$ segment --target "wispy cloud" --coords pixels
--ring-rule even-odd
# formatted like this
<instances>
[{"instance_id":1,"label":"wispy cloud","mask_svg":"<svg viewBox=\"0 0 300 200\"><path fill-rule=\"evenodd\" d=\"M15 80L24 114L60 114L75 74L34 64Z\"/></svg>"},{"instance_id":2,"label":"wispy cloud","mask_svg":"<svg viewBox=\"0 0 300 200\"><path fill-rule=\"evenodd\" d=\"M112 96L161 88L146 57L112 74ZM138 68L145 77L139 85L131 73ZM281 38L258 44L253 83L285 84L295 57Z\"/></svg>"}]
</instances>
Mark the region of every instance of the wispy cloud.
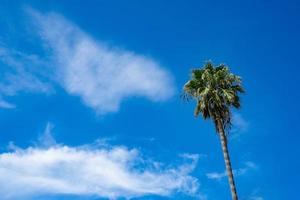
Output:
<instances>
[{"instance_id":1,"label":"wispy cloud","mask_svg":"<svg viewBox=\"0 0 300 200\"><path fill-rule=\"evenodd\" d=\"M264 200L264 198L259 194L260 192L259 193L259 188L255 189L249 197L249 198L246 199L253 200Z\"/></svg>"},{"instance_id":2,"label":"wispy cloud","mask_svg":"<svg viewBox=\"0 0 300 200\"><path fill-rule=\"evenodd\" d=\"M158 101L163 101L171 97L174 93L173 76L154 59L128 50L121 49L116 46L111 46L104 43L91 37L74 24L58 14L54 13L43 14L33 9L27 8L26 10L33 25L32 30L32 37L38 36L35 40L41 48L41 55L32 55L24 50L18 51L10 48L4 45L0 44L0 62L3 66L0 71L2 75L0 79L0 95L6 96L8 95L12 96L24 92L52 93L58 84L69 94L80 97L83 103L92 108L98 113L101 114L118 111L123 100L129 97L143 97L155 102Z\"/></svg>"},{"instance_id":3,"label":"wispy cloud","mask_svg":"<svg viewBox=\"0 0 300 200\"><path fill-rule=\"evenodd\" d=\"M252 161L248 161L244 163L244 167L238 169L234 169L233 172L233 173L235 176L239 176L243 175L247 172L251 170L257 169L257 165L253 162ZM223 178L227 176L227 175L226 171L222 172L214 172L206 173L207 178L210 179L219 181L223 179Z\"/></svg>"},{"instance_id":4,"label":"wispy cloud","mask_svg":"<svg viewBox=\"0 0 300 200\"><path fill-rule=\"evenodd\" d=\"M0 46L0 61L1 67L0 74L1 72L0 85L0 95L5 96L12 96L16 95L21 92L47 93L52 93L53 89L47 78L48 75L45 74L45 64L35 55L28 55L18 51L13 50L3 46Z\"/></svg>"},{"instance_id":5,"label":"wispy cloud","mask_svg":"<svg viewBox=\"0 0 300 200\"><path fill-rule=\"evenodd\" d=\"M64 87L66 91L72 95L79 96L85 104L93 108L99 113L114 112L118 110L123 99L128 97L135 96L145 97L153 101L160 101L168 99L174 92L174 88L171 74L162 67L158 62L151 58L126 50L110 46L100 41L95 40L72 23L56 13L43 14L28 8L28 12L32 17L32 19L43 42L52 55L52 62L57 75L57 81Z\"/></svg>"},{"instance_id":6,"label":"wispy cloud","mask_svg":"<svg viewBox=\"0 0 300 200\"><path fill-rule=\"evenodd\" d=\"M64 195L87 196L100 197L114 199L123 197L130 198L151 195L169 196L177 192L179 192L189 195L197 195L198 191L198 183L197 179L189 175L194 169L197 163L198 156L185 154L184 159L178 166L164 164L160 162L156 162L152 159L145 156L138 150L134 148L130 149L124 146L110 146L109 144L97 146L91 145L85 145L77 147L56 144L51 134L52 125L48 122L44 134L44 138L40 140L42 146L35 146L24 149L17 147L12 143L10 144L12 152L0 153L0 193L1 199L21 199L49 195ZM53 145L45 147L44 142L48 144L49 138Z\"/></svg>"},{"instance_id":7,"label":"wispy cloud","mask_svg":"<svg viewBox=\"0 0 300 200\"><path fill-rule=\"evenodd\" d=\"M233 126L231 132L234 134L230 135L230 139L235 139L242 135L244 133L248 131L249 127L249 123L240 113L234 112L233 113L232 118L232 122Z\"/></svg>"},{"instance_id":8,"label":"wispy cloud","mask_svg":"<svg viewBox=\"0 0 300 200\"><path fill-rule=\"evenodd\" d=\"M52 130L54 127L54 126L51 122L47 122L44 132L42 133L38 139L38 145L41 147L47 147L45 148L49 147L54 146L56 145L56 141L53 136L52 134Z\"/></svg>"},{"instance_id":9,"label":"wispy cloud","mask_svg":"<svg viewBox=\"0 0 300 200\"><path fill-rule=\"evenodd\" d=\"M12 109L15 108L15 105L6 101L5 101L0 98L0 108L8 109Z\"/></svg>"},{"instance_id":10,"label":"wispy cloud","mask_svg":"<svg viewBox=\"0 0 300 200\"><path fill-rule=\"evenodd\" d=\"M216 180L220 180L225 177L226 177L226 171L224 172L219 173L221 172L211 172L206 174L207 178L210 179Z\"/></svg>"}]
</instances>

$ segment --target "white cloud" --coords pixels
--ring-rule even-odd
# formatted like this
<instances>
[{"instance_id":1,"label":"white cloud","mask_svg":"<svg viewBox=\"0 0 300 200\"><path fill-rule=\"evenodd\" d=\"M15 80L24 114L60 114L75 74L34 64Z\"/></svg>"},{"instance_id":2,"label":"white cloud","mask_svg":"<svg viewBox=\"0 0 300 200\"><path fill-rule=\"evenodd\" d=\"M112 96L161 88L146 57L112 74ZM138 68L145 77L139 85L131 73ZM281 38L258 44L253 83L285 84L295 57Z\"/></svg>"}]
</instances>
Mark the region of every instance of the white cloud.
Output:
<instances>
[{"instance_id":1,"label":"white cloud","mask_svg":"<svg viewBox=\"0 0 300 200\"><path fill-rule=\"evenodd\" d=\"M260 193L259 190L260 189L255 189L252 193L247 199L252 200L264 200L264 198L260 195L258 194Z\"/></svg>"},{"instance_id":2,"label":"white cloud","mask_svg":"<svg viewBox=\"0 0 300 200\"><path fill-rule=\"evenodd\" d=\"M0 108L9 109L15 108L15 105L3 100L0 98Z\"/></svg>"},{"instance_id":3,"label":"white cloud","mask_svg":"<svg viewBox=\"0 0 300 200\"><path fill-rule=\"evenodd\" d=\"M96 110L97 113L102 114L119 111L118 110L123 100L129 97L144 97L154 101L163 101L169 98L173 95L175 89L173 83L171 74L161 66L158 62L151 58L146 56L137 54L131 51L119 49L95 40L78 28L78 27L56 13L42 14L32 9L27 9L33 24L32 32L39 36L38 42L42 48L43 57L11 49L1 43L0 50L1 77L0 80L0 95L4 96L14 96L21 92L52 93L56 85L62 86L69 94L80 97L83 102L88 106Z\"/></svg>"},{"instance_id":4,"label":"white cloud","mask_svg":"<svg viewBox=\"0 0 300 200\"><path fill-rule=\"evenodd\" d=\"M130 198L148 195L157 195L168 196L175 192L182 192L188 194L196 194L198 185L196 179L188 175L194 167L195 162L188 164L184 164L176 168L164 168L153 165L143 158L136 149L128 149L120 146L108 148L103 147L99 149L86 148L63 146L56 146L45 149L45 148L32 147L25 149L19 149L13 152L0 154L0 194L2 199L15 199L41 195L69 195L92 196L103 197L112 199L120 197Z\"/></svg>"},{"instance_id":5,"label":"white cloud","mask_svg":"<svg viewBox=\"0 0 300 200\"><path fill-rule=\"evenodd\" d=\"M207 178L210 179L216 180L220 180L225 177L226 177L226 171L221 173L217 172L211 172L206 174Z\"/></svg>"},{"instance_id":6,"label":"white cloud","mask_svg":"<svg viewBox=\"0 0 300 200\"><path fill-rule=\"evenodd\" d=\"M5 152L0 154L0 193L1 199L31 199L35 197L42 197L48 195L68 195L102 197L111 199L122 198L120 197L129 198L151 195L169 196L177 192L183 193L187 195L202 197L198 190L198 180L190 175L197 163L198 159L198 155L192 154L183 154L183 159L179 165L167 165L144 156L136 148L130 149L124 146L112 146L108 144L104 140L91 145L86 144L78 147L73 147L57 144L52 135L53 125L48 122L44 131L35 146L23 149L10 142L9 146L10 152Z\"/></svg>"},{"instance_id":7,"label":"white cloud","mask_svg":"<svg viewBox=\"0 0 300 200\"><path fill-rule=\"evenodd\" d=\"M52 123L48 122L47 123L44 131L38 139L38 145L42 147L49 147L54 146L56 145L56 141L52 135L52 130L54 127L54 125Z\"/></svg>"},{"instance_id":8,"label":"white cloud","mask_svg":"<svg viewBox=\"0 0 300 200\"><path fill-rule=\"evenodd\" d=\"M239 176L243 175L247 172L251 170L257 169L257 165L253 162L252 161L248 161L244 163L244 167L238 169L234 169L233 172L234 176ZM206 173L207 178L210 179L219 181L223 179L223 178L227 176L227 175L226 171L222 172L214 172Z\"/></svg>"},{"instance_id":9,"label":"white cloud","mask_svg":"<svg viewBox=\"0 0 300 200\"><path fill-rule=\"evenodd\" d=\"M247 131L249 127L249 122L245 120L243 116L239 113L234 112L232 118L233 128L232 132L239 134L243 133Z\"/></svg>"},{"instance_id":10,"label":"white cloud","mask_svg":"<svg viewBox=\"0 0 300 200\"><path fill-rule=\"evenodd\" d=\"M21 92L46 93L52 93L53 89L47 78L48 75L45 74L45 66L46 64L39 60L38 56L32 55L27 55L23 53L9 49L3 46L0 46L0 60L1 68L0 73L2 74L0 80L0 95L5 96L12 96L16 95Z\"/></svg>"},{"instance_id":11,"label":"white cloud","mask_svg":"<svg viewBox=\"0 0 300 200\"><path fill-rule=\"evenodd\" d=\"M57 81L63 86L68 93L80 97L86 105L92 107L100 114L117 111L123 99L129 97L136 96L145 97L153 101L160 101L168 99L174 92L174 87L172 83L172 78L169 72L162 68L160 64L151 58L137 54L133 52L112 47L101 42L96 41L73 24L61 16L55 13L43 14L37 12L29 9L28 13L32 16L41 38L51 55L53 68L56 72Z\"/></svg>"}]
</instances>

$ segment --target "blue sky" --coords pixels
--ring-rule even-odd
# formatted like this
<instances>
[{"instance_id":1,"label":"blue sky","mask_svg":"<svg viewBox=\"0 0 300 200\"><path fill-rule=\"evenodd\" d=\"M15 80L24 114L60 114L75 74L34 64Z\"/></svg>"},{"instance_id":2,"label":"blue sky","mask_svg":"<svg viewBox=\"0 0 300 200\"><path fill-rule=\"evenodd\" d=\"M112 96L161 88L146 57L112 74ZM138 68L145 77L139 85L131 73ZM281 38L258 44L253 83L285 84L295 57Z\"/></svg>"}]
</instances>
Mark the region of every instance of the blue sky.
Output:
<instances>
[{"instance_id":1,"label":"blue sky","mask_svg":"<svg viewBox=\"0 0 300 200\"><path fill-rule=\"evenodd\" d=\"M40 1L3 1L0 6L0 175L0 195L6 199L67 199L78 200L110 198L159 199L229 199L230 195L224 171L224 163L218 137L211 122L193 118L193 103L182 103L180 96L182 86L188 80L191 67L199 67L208 59L229 65L233 72L243 77L243 83L247 92L242 97L242 109L234 112L234 126L229 137L229 148L240 198L246 200L264 200L297 199L298 195L295 189L299 179L299 132L297 127L299 108L298 102L300 26L299 2L294 1L136 1Z\"/></svg>"}]
</instances>

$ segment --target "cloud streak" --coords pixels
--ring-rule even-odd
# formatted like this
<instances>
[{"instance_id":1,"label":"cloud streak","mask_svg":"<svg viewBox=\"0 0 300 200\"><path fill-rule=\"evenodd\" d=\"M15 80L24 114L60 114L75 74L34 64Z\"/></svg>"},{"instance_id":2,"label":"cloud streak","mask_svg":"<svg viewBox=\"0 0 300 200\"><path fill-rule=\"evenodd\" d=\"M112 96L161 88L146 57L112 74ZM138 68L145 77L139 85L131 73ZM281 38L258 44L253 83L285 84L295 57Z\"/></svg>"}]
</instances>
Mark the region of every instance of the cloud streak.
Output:
<instances>
[{"instance_id":1,"label":"cloud streak","mask_svg":"<svg viewBox=\"0 0 300 200\"><path fill-rule=\"evenodd\" d=\"M118 111L122 102L126 99L132 97L142 97L150 100L154 102L168 100L174 93L175 89L172 75L154 59L131 51L108 45L91 37L77 26L60 15L56 13L42 13L28 7L26 10L30 20L32 34L32 38L40 48L38 55L27 53L25 47L21 52L5 46L1 42L0 51L0 62L3 66L0 71L1 76L0 81L0 95L4 96L14 96L23 92L52 94L59 85L70 95L79 97L85 105L92 108L99 114L104 114ZM2 107L6 107L2 101Z\"/></svg>"},{"instance_id":2,"label":"cloud streak","mask_svg":"<svg viewBox=\"0 0 300 200\"><path fill-rule=\"evenodd\" d=\"M235 135L235 137L237 137L241 134L248 131L249 127L249 123L240 113L234 112L232 117L233 129L231 130Z\"/></svg>"},{"instance_id":3,"label":"cloud streak","mask_svg":"<svg viewBox=\"0 0 300 200\"><path fill-rule=\"evenodd\" d=\"M39 59L36 55L28 55L21 52L16 51L0 45L0 60L1 68L0 72L1 76L0 81L0 95L5 96L12 96L16 95L21 92L40 93L51 93L53 90L48 77L45 74L45 70L46 64Z\"/></svg>"},{"instance_id":4,"label":"cloud streak","mask_svg":"<svg viewBox=\"0 0 300 200\"><path fill-rule=\"evenodd\" d=\"M86 105L93 108L100 114L119 111L118 110L123 99L134 96L145 97L153 101L162 101L171 97L174 92L174 88L171 74L167 71L157 62L153 59L130 51L109 46L102 42L95 40L81 30L75 25L56 13L42 14L29 8L28 13L30 14L41 39L45 45L47 51L51 52L51 62L56 72L57 80L68 93L75 96L79 96Z\"/></svg>"},{"instance_id":5,"label":"cloud streak","mask_svg":"<svg viewBox=\"0 0 300 200\"><path fill-rule=\"evenodd\" d=\"M15 105L3 100L0 98L0 108L8 109L12 109L15 108Z\"/></svg>"},{"instance_id":6,"label":"cloud streak","mask_svg":"<svg viewBox=\"0 0 300 200\"><path fill-rule=\"evenodd\" d=\"M257 165L254 163L250 161L248 161L244 163L246 165L242 168L236 169L233 170L233 174L236 176L240 176L245 174L247 172L254 169L257 169ZM208 179L220 181L221 180L225 177L227 176L227 175L226 171L222 172L214 172L206 173L206 176Z\"/></svg>"}]
</instances>

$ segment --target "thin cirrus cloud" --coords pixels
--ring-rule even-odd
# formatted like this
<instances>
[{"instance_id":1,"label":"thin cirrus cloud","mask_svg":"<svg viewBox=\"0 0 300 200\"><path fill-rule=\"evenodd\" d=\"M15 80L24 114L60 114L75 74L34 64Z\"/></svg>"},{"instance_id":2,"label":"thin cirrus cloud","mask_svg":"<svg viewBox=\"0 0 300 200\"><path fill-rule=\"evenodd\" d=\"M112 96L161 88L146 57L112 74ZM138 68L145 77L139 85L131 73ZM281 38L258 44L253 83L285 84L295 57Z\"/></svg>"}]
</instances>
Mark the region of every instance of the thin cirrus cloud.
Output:
<instances>
[{"instance_id":1,"label":"thin cirrus cloud","mask_svg":"<svg viewBox=\"0 0 300 200\"><path fill-rule=\"evenodd\" d=\"M118 111L118 110L123 99L134 96L145 97L153 101L163 101L171 97L174 92L174 88L172 75L155 60L146 56L140 55L130 51L109 46L100 41L96 41L75 25L60 15L55 13L42 14L32 9L27 9L27 13L30 15L35 28L46 51L51 53L51 68L55 71L55 79L69 94L80 97L85 104L94 109L101 114Z\"/></svg>"},{"instance_id":2,"label":"thin cirrus cloud","mask_svg":"<svg viewBox=\"0 0 300 200\"><path fill-rule=\"evenodd\" d=\"M236 176L240 176L243 175L249 171L256 169L257 169L257 165L253 162L252 161L248 161L244 163L245 166L241 168L233 170L233 174ZM220 181L221 180L227 176L226 171L222 172L214 172L206 173L206 176L208 179Z\"/></svg>"},{"instance_id":3,"label":"thin cirrus cloud","mask_svg":"<svg viewBox=\"0 0 300 200\"><path fill-rule=\"evenodd\" d=\"M0 108L8 109L12 109L15 108L15 105L3 100L0 98Z\"/></svg>"},{"instance_id":4,"label":"thin cirrus cloud","mask_svg":"<svg viewBox=\"0 0 300 200\"><path fill-rule=\"evenodd\" d=\"M232 117L233 125L233 129L231 131L237 135L239 135L243 133L248 131L249 127L249 123L240 113L234 112Z\"/></svg>"},{"instance_id":5,"label":"thin cirrus cloud","mask_svg":"<svg viewBox=\"0 0 300 200\"><path fill-rule=\"evenodd\" d=\"M186 161L177 166L167 166L142 156L141 152L134 148L132 149L122 146L117 146L103 145L99 146L91 145L86 145L79 147L72 147L64 145L54 144L54 140L50 133L53 126L49 123L45 130L44 136L39 139L40 145L22 149L13 145L12 152L5 152L0 154L0 191L1 199L27 199L52 195L67 195L87 197L90 196L109 199L126 198L126 199L150 195L169 196L177 192L183 193L187 195L197 195L198 187L198 180L189 174L194 170L198 159L196 155L186 155Z\"/></svg>"},{"instance_id":6,"label":"thin cirrus cloud","mask_svg":"<svg viewBox=\"0 0 300 200\"><path fill-rule=\"evenodd\" d=\"M45 64L35 55L30 55L10 49L4 45L0 46L0 66L1 64L0 72L1 76L0 81L0 108L13 108L17 107L13 104L4 100L8 96L14 96L22 92L39 93L44 93L48 94L52 92L53 88L47 79L45 68Z\"/></svg>"}]
</instances>

